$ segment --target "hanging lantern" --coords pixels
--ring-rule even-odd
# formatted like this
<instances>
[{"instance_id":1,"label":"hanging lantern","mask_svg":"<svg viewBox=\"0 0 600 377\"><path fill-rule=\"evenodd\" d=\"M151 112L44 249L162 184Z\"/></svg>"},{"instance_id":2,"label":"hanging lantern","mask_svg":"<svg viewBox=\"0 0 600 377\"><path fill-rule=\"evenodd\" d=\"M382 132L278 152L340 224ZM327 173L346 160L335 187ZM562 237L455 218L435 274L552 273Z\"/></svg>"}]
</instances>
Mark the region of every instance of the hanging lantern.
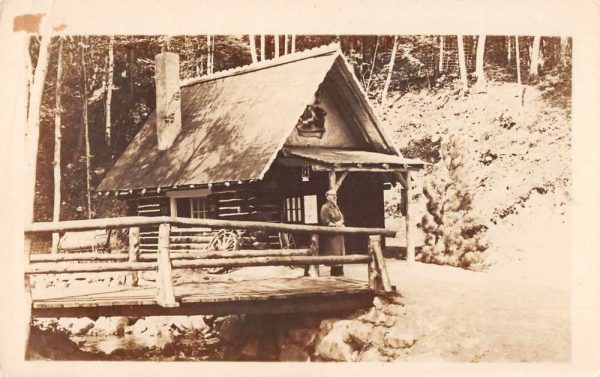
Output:
<instances>
[{"instance_id":1,"label":"hanging lantern","mask_svg":"<svg viewBox=\"0 0 600 377\"><path fill-rule=\"evenodd\" d=\"M308 182L310 179L310 165L305 165L302 167L301 180L303 182Z\"/></svg>"}]
</instances>

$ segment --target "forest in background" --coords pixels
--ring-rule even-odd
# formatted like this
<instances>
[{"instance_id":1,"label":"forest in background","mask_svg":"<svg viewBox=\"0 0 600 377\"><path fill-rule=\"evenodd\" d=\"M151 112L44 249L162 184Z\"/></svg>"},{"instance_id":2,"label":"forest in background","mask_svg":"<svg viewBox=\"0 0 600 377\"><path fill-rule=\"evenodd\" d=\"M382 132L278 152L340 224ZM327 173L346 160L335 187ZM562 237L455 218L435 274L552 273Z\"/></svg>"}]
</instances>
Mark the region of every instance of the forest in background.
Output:
<instances>
[{"instance_id":1,"label":"forest in background","mask_svg":"<svg viewBox=\"0 0 600 377\"><path fill-rule=\"evenodd\" d=\"M366 92L386 122L394 121L393 115L405 94L423 92L432 95L445 88L455 88L464 94L485 91L486 82L507 83L556 89L561 95L550 97L570 108L571 57L571 39L562 37L516 36L379 36L247 35L239 36L202 35L196 36L73 36L53 37L50 41L34 37L30 41L30 62L28 70L33 75L40 56L40 46L47 51L47 66L40 106L40 136L36 168L35 221L66 220L123 215L124 203L111 197L99 197L92 192L155 108L154 56L161 51L173 51L180 55L182 79L192 78L336 42L340 45ZM440 161L440 146L425 138L422 144L403 145L402 152L408 157L418 157L433 163ZM440 210L428 206L431 215ZM394 124L392 131L402 126ZM482 224L472 224L480 230Z\"/></svg>"}]
</instances>

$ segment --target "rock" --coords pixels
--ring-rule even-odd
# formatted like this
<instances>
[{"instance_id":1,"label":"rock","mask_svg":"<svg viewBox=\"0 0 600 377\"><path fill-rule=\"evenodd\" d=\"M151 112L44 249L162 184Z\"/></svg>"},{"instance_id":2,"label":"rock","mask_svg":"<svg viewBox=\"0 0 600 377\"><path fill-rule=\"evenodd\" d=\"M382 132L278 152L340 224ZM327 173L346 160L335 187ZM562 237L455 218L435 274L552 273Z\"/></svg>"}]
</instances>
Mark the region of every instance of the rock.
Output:
<instances>
[{"instance_id":1,"label":"rock","mask_svg":"<svg viewBox=\"0 0 600 377\"><path fill-rule=\"evenodd\" d=\"M310 361L310 356L300 347L293 344L289 344L282 347L278 360L280 361L299 362L303 362Z\"/></svg>"},{"instance_id":2,"label":"rock","mask_svg":"<svg viewBox=\"0 0 600 377\"><path fill-rule=\"evenodd\" d=\"M132 325L125 328L125 333L128 334L150 336L156 336L160 333L160 329L166 327L166 322L164 318L156 317L148 317L146 318L142 318L138 320Z\"/></svg>"},{"instance_id":3,"label":"rock","mask_svg":"<svg viewBox=\"0 0 600 377\"><path fill-rule=\"evenodd\" d=\"M242 339L244 334L243 321L238 316L234 315L226 316L218 328L218 334L220 338L228 342L231 342Z\"/></svg>"},{"instance_id":4,"label":"rock","mask_svg":"<svg viewBox=\"0 0 600 377\"><path fill-rule=\"evenodd\" d=\"M358 318L363 321L371 323L375 325L385 324L387 320L387 316L382 312L377 310L373 307L368 313Z\"/></svg>"},{"instance_id":5,"label":"rock","mask_svg":"<svg viewBox=\"0 0 600 377\"><path fill-rule=\"evenodd\" d=\"M403 305L394 304L390 304L383 307L382 311L386 314L390 316L394 316L398 317L402 316L406 314L406 310Z\"/></svg>"},{"instance_id":6,"label":"rock","mask_svg":"<svg viewBox=\"0 0 600 377\"><path fill-rule=\"evenodd\" d=\"M378 349L377 347L370 347L362 353L359 357L359 361L376 362L387 361L387 357L381 354Z\"/></svg>"},{"instance_id":7,"label":"rock","mask_svg":"<svg viewBox=\"0 0 600 377\"><path fill-rule=\"evenodd\" d=\"M59 318L57 327L60 329L64 329L74 335L83 335L87 333L94 325L94 321L86 317L81 318Z\"/></svg>"},{"instance_id":8,"label":"rock","mask_svg":"<svg viewBox=\"0 0 600 377\"><path fill-rule=\"evenodd\" d=\"M189 331L193 329L193 327L190 318L186 316L170 316L166 318L167 325L169 329L174 330L180 333L184 333Z\"/></svg>"},{"instance_id":9,"label":"rock","mask_svg":"<svg viewBox=\"0 0 600 377\"><path fill-rule=\"evenodd\" d=\"M122 334L129 323L128 317L99 317L96 321L93 327L89 332L89 334L94 335L109 335Z\"/></svg>"},{"instance_id":10,"label":"rock","mask_svg":"<svg viewBox=\"0 0 600 377\"><path fill-rule=\"evenodd\" d=\"M57 318L35 318L33 321L33 326L40 328L42 330L47 330L59 328L58 327L59 322Z\"/></svg>"},{"instance_id":11,"label":"rock","mask_svg":"<svg viewBox=\"0 0 600 377\"><path fill-rule=\"evenodd\" d=\"M376 308L374 309L380 310L384 305L384 303L380 297L375 297L373 301L373 306Z\"/></svg>"},{"instance_id":12,"label":"rock","mask_svg":"<svg viewBox=\"0 0 600 377\"><path fill-rule=\"evenodd\" d=\"M246 341L240 352L241 352L241 354L247 357L252 358L256 357L258 355L260 346L260 339L257 337L253 337Z\"/></svg>"},{"instance_id":13,"label":"rock","mask_svg":"<svg viewBox=\"0 0 600 377\"><path fill-rule=\"evenodd\" d=\"M384 345L386 333L390 330L389 329L381 326L374 326L368 338L368 343L372 344L376 346Z\"/></svg>"},{"instance_id":14,"label":"rock","mask_svg":"<svg viewBox=\"0 0 600 377\"><path fill-rule=\"evenodd\" d=\"M209 326L205 321L204 316L200 315L193 315L195 316L190 316L189 319L192 329L199 331L203 333L210 331L210 327Z\"/></svg>"},{"instance_id":15,"label":"rock","mask_svg":"<svg viewBox=\"0 0 600 377\"><path fill-rule=\"evenodd\" d=\"M353 341L357 343L361 346L363 346L369 342L369 337L373 329L373 324L367 323L360 321L356 320L351 322L351 323L348 327L348 333L350 337Z\"/></svg>"},{"instance_id":16,"label":"rock","mask_svg":"<svg viewBox=\"0 0 600 377\"><path fill-rule=\"evenodd\" d=\"M301 346L312 346L316 339L318 334L318 330L314 329L291 329L288 331L288 335L291 341Z\"/></svg>"},{"instance_id":17,"label":"rock","mask_svg":"<svg viewBox=\"0 0 600 377\"><path fill-rule=\"evenodd\" d=\"M315 353L319 357L326 360L339 361L355 361L357 358L357 354L347 342L349 339L346 326L341 325L339 326L334 326L328 334L317 343ZM339 321L342 322L349 322L347 321Z\"/></svg>"},{"instance_id":18,"label":"rock","mask_svg":"<svg viewBox=\"0 0 600 377\"><path fill-rule=\"evenodd\" d=\"M386 343L389 347L396 348L407 348L412 346L416 341L416 339L413 334L409 331L400 327L393 327L388 333L385 339Z\"/></svg>"}]
</instances>

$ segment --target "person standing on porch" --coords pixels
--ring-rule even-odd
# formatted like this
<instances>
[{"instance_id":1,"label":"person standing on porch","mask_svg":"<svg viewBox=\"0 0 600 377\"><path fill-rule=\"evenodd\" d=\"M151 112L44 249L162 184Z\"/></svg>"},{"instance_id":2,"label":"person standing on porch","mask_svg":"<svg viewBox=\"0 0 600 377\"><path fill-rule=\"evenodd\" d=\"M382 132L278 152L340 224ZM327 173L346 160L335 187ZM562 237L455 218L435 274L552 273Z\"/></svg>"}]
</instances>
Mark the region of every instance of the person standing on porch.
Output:
<instances>
[{"instance_id":1,"label":"person standing on porch","mask_svg":"<svg viewBox=\"0 0 600 377\"><path fill-rule=\"evenodd\" d=\"M344 227L344 217L337 204L337 194L335 190L328 190L326 193L326 203L321 207L320 214L320 220L322 225L337 227ZM345 240L343 234L322 235L321 255L345 255ZM331 276L343 276L343 265L333 265L331 268Z\"/></svg>"}]
</instances>

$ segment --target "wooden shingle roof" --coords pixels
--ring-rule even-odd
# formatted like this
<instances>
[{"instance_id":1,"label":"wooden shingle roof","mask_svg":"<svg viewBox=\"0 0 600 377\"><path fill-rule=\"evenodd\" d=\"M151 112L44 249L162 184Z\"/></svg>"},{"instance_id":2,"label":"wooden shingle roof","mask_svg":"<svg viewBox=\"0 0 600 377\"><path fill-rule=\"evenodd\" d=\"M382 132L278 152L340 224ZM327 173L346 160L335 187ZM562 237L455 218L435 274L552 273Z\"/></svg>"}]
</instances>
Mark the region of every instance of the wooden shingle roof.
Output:
<instances>
[{"instance_id":1,"label":"wooden shingle roof","mask_svg":"<svg viewBox=\"0 0 600 377\"><path fill-rule=\"evenodd\" d=\"M374 125L365 129L375 151L390 154L398 154L379 126L372 109L337 45L335 44L211 75L182 83L181 93L182 129L171 147L165 151L158 151L157 144L155 112L151 115L134 139L98 187L96 191L123 190L179 186L261 179L267 171L307 105L312 102L316 90L330 72L340 81L344 82L344 89L356 108L360 120Z\"/></svg>"}]
</instances>

